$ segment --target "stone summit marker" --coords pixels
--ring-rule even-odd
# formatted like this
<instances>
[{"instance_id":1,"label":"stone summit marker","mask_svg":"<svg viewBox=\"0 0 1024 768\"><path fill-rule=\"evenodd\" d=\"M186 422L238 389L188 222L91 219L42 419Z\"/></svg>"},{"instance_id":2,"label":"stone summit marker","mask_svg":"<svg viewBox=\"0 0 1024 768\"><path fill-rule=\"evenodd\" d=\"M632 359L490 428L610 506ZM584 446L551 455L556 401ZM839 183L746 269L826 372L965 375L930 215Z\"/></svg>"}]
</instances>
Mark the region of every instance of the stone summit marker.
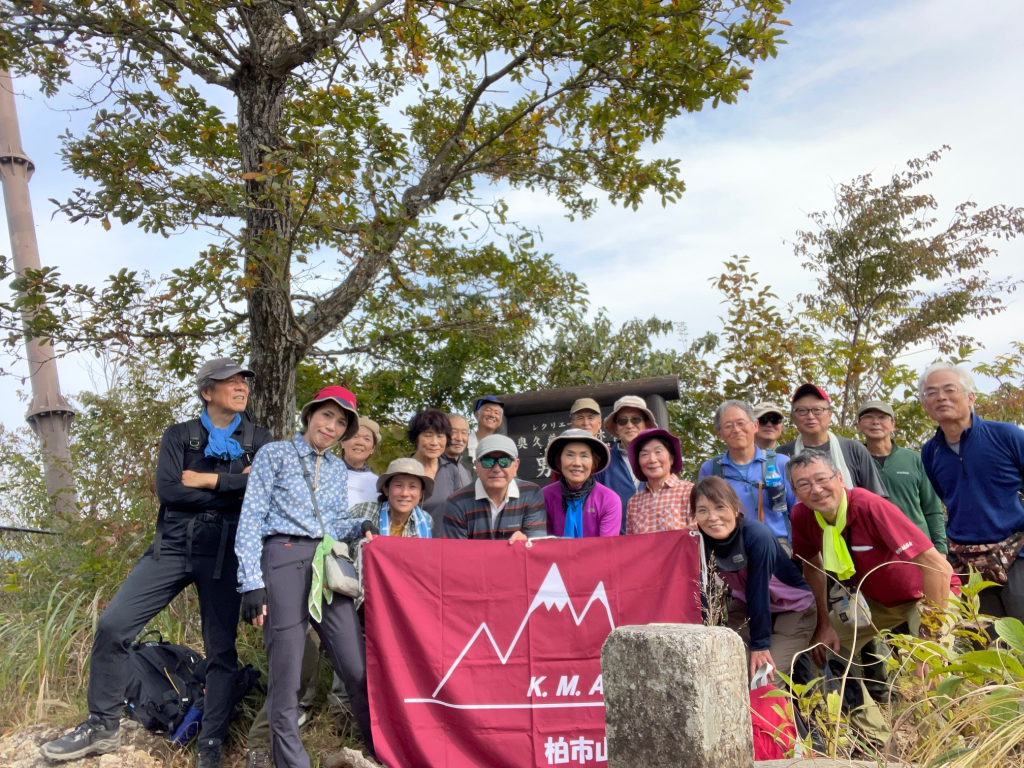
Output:
<instances>
[{"instance_id":1,"label":"stone summit marker","mask_svg":"<svg viewBox=\"0 0 1024 768\"><path fill-rule=\"evenodd\" d=\"M752 768L754 761L745 650L741 638L729 628L684 624L653 624L644 626L622 626L613 631L603 645L601 663L605 705L609 768Z\"/></svg>"}]
</instances>

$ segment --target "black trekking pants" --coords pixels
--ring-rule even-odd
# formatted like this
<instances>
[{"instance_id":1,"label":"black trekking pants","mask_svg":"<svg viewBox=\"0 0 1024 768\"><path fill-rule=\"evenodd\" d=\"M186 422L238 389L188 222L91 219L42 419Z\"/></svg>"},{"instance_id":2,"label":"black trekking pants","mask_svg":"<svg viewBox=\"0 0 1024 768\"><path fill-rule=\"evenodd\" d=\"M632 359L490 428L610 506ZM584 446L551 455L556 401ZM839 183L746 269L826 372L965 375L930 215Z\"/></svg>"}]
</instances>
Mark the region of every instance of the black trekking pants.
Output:
<instances>
[{"instance_id":1,"label":"black trekking pants","mask_svg":"<svg viewBox=\"0 0 1024 768\"><path fill-rule=\"evenodd\" d=\"M231 699L238 665L235 645L241 599L237 589L237 563L232 542L224 554L220 577L215 579L216 555L191 555L162 553L158 559L149 551L138 562L98 620L91 654L88 702L90 714L100 717L107 727L117 727L125 697L128 649L145 625L190 584L195 584L199 599L205 655L208 660L205 702L200 738L223 740L227 734L232 706Z\"/></svg>"}]
</instances>

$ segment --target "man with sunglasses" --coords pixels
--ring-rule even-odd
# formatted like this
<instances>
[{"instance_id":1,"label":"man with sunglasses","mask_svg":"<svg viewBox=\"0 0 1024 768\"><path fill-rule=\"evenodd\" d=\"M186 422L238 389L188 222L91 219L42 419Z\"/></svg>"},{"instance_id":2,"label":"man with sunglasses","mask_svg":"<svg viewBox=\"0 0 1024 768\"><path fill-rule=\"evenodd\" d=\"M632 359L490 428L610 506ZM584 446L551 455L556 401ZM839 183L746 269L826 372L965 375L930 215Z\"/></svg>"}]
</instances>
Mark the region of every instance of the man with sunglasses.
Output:
<instances>
[{"instance_id":1,"label":"man with sunglasses","mask_svg":"<svg viewBox=\"0 0 1024 768\"><path fill-rule=\"evenodd\" d=\"M613 490L620 498L622 505L622 520L620 534L625 534L629 499L635 495L641 484L634 474L629 459L628 448L631 442L643 431L658 427L655 418L642 397L629 395L619 398L615 403L612 411L604 421L604 430L616 440L611 447L609 464L603 470L595 475L595 481Z\"/></svg>"},{"instance_id":2,"label":"man with sunglasses","mask_svg":"<svg viewBox=\"0 0 1024 768\"><path fill-rule=\"evenodd\" d=\"M763 451L771 450L777 451L778 441L783 433L785 413L782 408L773 403L764 401L754 405L754 414L758 427L754 437L754 443Z\"/></svg>"},{"instance_id":3,"label":"man with sunglasses","mask_svg":"<svg viewBox=\"0 0 1024 768\"><path fill-rule=\"evenodd\" d=\"M490 434L478 442L474 464L478 480L448 497L444 517L445 537L459 539L504 539L511 543L546 535L547 527L545 504L540 487L535 483L515 479L519 463L518 452L515 442L505 435Z\"/></svg>"}]
</instances>

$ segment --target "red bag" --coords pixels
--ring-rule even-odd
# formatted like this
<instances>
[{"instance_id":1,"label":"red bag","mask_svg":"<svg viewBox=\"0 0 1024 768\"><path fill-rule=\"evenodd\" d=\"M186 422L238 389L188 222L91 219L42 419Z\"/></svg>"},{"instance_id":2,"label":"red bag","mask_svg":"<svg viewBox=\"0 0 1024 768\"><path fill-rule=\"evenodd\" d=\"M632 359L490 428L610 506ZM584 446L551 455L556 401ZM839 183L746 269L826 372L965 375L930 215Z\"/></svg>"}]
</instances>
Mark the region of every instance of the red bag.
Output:
<instances>
[{"instance_id":1,"label":"red bag","mask_svg":"<svg viewBox=\"0 0 1024 768\"><path fill-rule=\"evenodd\" d=\"M783 759L792 756L796 744L797 734L793 721L789 699L784 696L765 694L779 690L774 686L767 684L750 691L750 704L753 732L754 755L756 761Z\"/></svg>"}]
</instances>

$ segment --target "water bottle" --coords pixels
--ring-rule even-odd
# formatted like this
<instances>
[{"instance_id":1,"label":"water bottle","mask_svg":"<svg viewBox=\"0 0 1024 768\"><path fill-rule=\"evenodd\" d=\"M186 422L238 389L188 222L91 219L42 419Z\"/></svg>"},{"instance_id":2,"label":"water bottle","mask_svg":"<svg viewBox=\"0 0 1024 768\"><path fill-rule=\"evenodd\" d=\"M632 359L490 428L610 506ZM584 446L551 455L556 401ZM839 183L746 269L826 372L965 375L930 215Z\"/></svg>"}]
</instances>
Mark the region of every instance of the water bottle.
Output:
<instances>
[{"instance_id":1,"label":"water bottle","mask_svg":"<svg viewBox=\"0 0 1024 768\"><path fill-rule=\"evenodd\" d=\"M787 510L787 503L785 489L782 478L773 462L767 466L765 477L765 482L766 490L770 504L773 510L784 514Z\"/></svg>"}]
</instances>

